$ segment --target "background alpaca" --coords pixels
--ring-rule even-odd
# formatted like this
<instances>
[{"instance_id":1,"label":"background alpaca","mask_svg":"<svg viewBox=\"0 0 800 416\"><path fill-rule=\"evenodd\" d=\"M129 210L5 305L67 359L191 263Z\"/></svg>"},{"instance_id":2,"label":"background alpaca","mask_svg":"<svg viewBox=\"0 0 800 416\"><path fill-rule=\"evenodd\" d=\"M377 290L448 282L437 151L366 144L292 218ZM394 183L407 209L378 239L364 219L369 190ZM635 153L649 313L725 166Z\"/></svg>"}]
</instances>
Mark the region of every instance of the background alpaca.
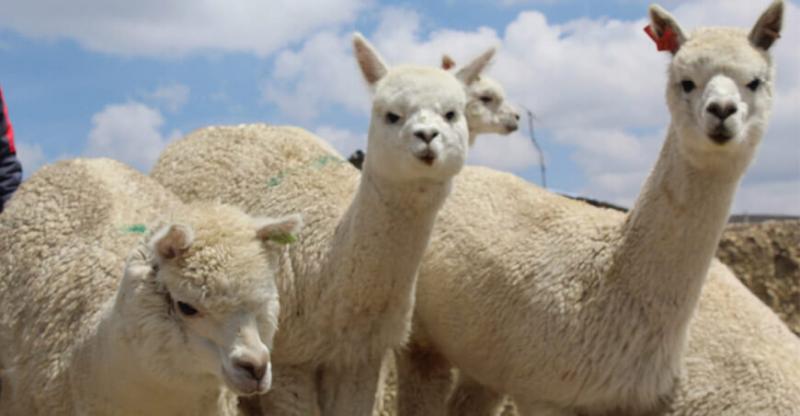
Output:
<instances>
[{"instance_id":1,"label":"background alpaca","mask_svg":"<svg viewBox=\"0 0 800 416\"><path fill-rule=\"evenodd\" d=\"M518 188L513 192L498 191L510 181L497 178L490 182L469 171L444 209L439 227L445 232L435 234L422 267L418 284L414 344L401 360L399 405L406 414L441 414L451 362L461 369L461 380L449 403L449 415L491 414L505 392L514 396L522 414L646 412L670 400L678 377L688 326L737 184L763 134L771 103L772 67L767 52L781 28L782 2L774 2L749 34L733 29L699 29L689 38L663 9L651 7L652 25L658 37L671 30L677 40L667 95L674 121L658 162L631 214L625 219ZM718 360L739 360L738 370L758 368L753 385L766 400L747 406L787 413L800 404L798 343L775 316L763 311L746 318L764 325L761 337L775 342L783 360L776 361L762 350L734 356L736 345L721 345L711 349L724 355L707 355L702 346L713 345L715 334L736 323L734 318L695 325L715 330L691 332L693 346L686 360L688 372L699 371L707 377L681 379L678 389L684 392L701 391L724 385L725 372L712 376L706 369L724 367ZM728 306L719 292L734 284L719 278L706 289L713 292L701 299L701 309L714 310ZM729 293L743 303L759 303L748 292ZM705 401L721 400L709 407L725 408L726 399L707 394ZM687 404L679 393L675 412L685 411ZM501 223L509 230L498 236L494 229ZM777 390L765 383L780 379ZM735 385L718 388L737 389Z\"/></svg>"},{"instance_id":2,"label":"background alpaca","mask_svg":"<svg viewBox=\"0 0 800 416\"><path fill-rule=\"evenodd\" d=\"M467 108L466 113L470 134L470 146L474 145L477 135L494 133L506 135L517 130L520 116L517 110L506 99L506 93L501 84L492 78L481 75L476 81L466 86L467 98ZM442 69L449 70L456 66L455 61L448 55L444 55L441 62Z\"/></svg>"},{"instance_id":3,"label":"background alpaca","mask_svg":"<svg viewBox=\"0 0 800 416\"><path fill-rule=\"evenodd\" d=\"M330 154L329 148L299 129L250 126L205 129L167 148L153 171L153 176L186 199L219 199L242 206L247 212L276 214L300 206L313 231L291 250L292 266L282 271L279 283L283 309L274 354L276 387L263 400L266 414L314 414L318 402L325 415L366 415L372 410L380 363L387 350L403 345L409 333L416 273L438 210L450 189L451 178L461 169L469 142L464 114L466 99L463 84L472 82L486 65L491 53L476 60L462 72L462 81L442 69L406 66L388 68L364 38L354 37L355 54L365 78L374 90L373 111L368 140L369 152L360 182L349 165ZM307 186L309 178L327 177L330 186ZM271 163L280 157L284 170L275 169ZM322 151L306 153L304 146Z\"/></svg>"},{"instance_id":4,"label":"background alpaca","mask_svg":"<svg viewBox=\"0 0 800 416\"><path fill-rule=\"evenodd\" d=\"M0 412L13 415L62 414L166 415L233 414L236 395L263 392L270 387L269 349L277 321L278 303L271 265L279 258L281 250L264 245L264 241L293 231L299 222L297 216L279 220L254 219L233 208L213 204L184 206L154 181L118 163L108 160L73 160L45 167L24 183L0 220L0 303L4 309L0 319ZM158 219L171 212L175 217Z\"/></svg>"}]
</instances>

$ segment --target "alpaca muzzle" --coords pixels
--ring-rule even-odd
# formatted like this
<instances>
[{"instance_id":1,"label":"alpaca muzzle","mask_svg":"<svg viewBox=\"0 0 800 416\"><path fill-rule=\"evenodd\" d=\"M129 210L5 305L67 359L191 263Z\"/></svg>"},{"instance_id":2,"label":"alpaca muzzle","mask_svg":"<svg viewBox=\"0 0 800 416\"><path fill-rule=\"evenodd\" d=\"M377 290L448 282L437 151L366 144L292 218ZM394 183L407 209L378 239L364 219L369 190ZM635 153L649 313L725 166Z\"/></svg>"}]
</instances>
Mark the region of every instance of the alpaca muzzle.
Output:
<instances>
[{"instance_id":1,"label":"alpaca muzzle","mask_svg":"<svg viewBox=\"0 0 800 416\"><path fill-rule=\"evenodd\" d=\"M238 359L232 362L231 370L224 368L223 372L225 377L226 384L239 395L245 395L262 394L266 392L270 389L272 380L271 368L271 364L269 360L260 360Z\"/></svg>"}]
</instances>

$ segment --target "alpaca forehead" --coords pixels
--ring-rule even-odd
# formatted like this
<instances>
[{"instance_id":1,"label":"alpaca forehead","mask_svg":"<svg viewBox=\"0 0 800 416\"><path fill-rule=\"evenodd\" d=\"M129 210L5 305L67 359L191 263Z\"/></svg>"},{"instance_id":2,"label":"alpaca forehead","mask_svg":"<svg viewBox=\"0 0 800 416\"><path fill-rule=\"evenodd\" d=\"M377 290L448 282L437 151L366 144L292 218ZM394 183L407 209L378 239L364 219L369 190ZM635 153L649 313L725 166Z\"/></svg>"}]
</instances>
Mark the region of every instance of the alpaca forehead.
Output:
<instances>
[{"instance_id":1,"label":"alpaca forehead","mask_svg":"<svg viewBox=\"0 0 800 416\"><path fill-rule=\"evenodd\" d=\"M166 280L169 287L179 289L195 298L204 298L209 299L222 298L260 297L262 293L269 292L273 286L271 284L271 274L268 262L262 251L261 245L255 242L251 244L243 245L218 245L189 252L177 267L169 268Z\"/></svg>"},{"instance_id":2,"label":"alpaca forehead","mask_svg":"<svg viewBox=\"0 0 800 416\"><path fill-rule=\"evenodd\" d=\"M499 97L504 97L505 93L504 89L500 83L488 77L483 76L482 75L480 79L469 86L470 91L474 94L481 95L485 94L490 93Z\"/></svg>"},{"instance_id":3,"label":"alpaca forehead","mask_svg":"<svg viewBox=\"0 0 800 416\"><path fill-rule=\"evenodd\" d=\"M446 107L464 107L466 100L463 85L453 76L444 70L422 67L400 67L389 72L378 84L375 93L375 104L379 106L402 106L408 108L433 108L440 110Z\"/></svg>"},{"instance_id":4,"label":"alpaca forehead","mask_svg":"<svg viewBox=\"0 0 800 416\"><path fill-rule=\"evenodd\" d=\"M679 50L672 64L674 70L689 75L693 72L705 72L697 75L704 75L708 76L714 73L723 72L736 76L750 77L755 76L765 76L764 72L771 64L767 53L758 49L751 44L745 31L733 28L704 28L697 30Z\"/></svg>"},{"instance_id":5,"label":"alpaca forehead","mask_svg":"<svg viewBox=\"0 0 800 416\"><path fill-rule=\"evenodd\" d=\"M211 313L216 316L222 316L236 311L261 309L273 300L277 299L277 293L274 285L270 284L269 275L265 268L261 270L252 270L245 274L238 274L226 272L215 275L210 275L187 273L175 273L164 280L173 298L189 303Z\"/></svg>"}]
</instances>

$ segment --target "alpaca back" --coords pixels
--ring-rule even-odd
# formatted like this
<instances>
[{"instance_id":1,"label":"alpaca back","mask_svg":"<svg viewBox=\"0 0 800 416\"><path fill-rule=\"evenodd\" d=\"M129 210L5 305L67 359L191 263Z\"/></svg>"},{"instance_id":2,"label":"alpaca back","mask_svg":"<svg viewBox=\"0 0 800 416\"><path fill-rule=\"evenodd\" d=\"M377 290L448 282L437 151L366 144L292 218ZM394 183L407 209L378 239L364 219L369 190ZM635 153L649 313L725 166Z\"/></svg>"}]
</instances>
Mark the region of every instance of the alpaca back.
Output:
<instances>
[{"instance_id":1,"label":"alpaca back","mask_svg":"<svg viewBox=\"0 0 800 416\"><path fill-rule=\"evenodd\" d=\"M21 401L32 414L38 396L52 398L69 391L63 371L70 359L70 351L96 323L98 312L116 290L128 252L142 236L144 224L152 224L164 210L177 206L178 200L152 180L118 162L103 159L83 160L62 161L42 168L21 186L0 218L0 359L0 376L3 386L0 408L5 408L9 400ZM50 399L51 414L69 414L71 410L58 408L59 401Z\"/></svg>"},{"instance_id":2,"label":"alpaca back","mask_svg":"<svg viewBox=\"0 0 800 416\"><path fill-rule=\"evenodd\" d=\"M10 202L0 221L3 237L3 254L16 250L20 255L13 256L14 262L29 267L35 266L26 262L42 258L41 251L63 246L65 240L78 239L111 249L123 256L143 232L142 226L149 223L160 213L175 207L179 200L151 179L117 161L106 159L76 159L54 163L42 168L23 184Z\"/></svg>"},{"instance_id":3,"label":"alpaca back","mask_svg":"<svg viewBox=\"0 0 800 416\"><path fill-rule=\"evenodd\" d=\"M316 137L300 128L262 125L223 126L201 129L169 145L163 152L151 173L151 177L173 192L185 202L202 201L217 201L237 206L252 215L274 215L303 211L305 224L314 225L306 228L308 233L315 233L320 225L335 221L348 205L357 185L359 172ZM317 237L306 234L300 244Z\"/></svg>"}]
</instances>

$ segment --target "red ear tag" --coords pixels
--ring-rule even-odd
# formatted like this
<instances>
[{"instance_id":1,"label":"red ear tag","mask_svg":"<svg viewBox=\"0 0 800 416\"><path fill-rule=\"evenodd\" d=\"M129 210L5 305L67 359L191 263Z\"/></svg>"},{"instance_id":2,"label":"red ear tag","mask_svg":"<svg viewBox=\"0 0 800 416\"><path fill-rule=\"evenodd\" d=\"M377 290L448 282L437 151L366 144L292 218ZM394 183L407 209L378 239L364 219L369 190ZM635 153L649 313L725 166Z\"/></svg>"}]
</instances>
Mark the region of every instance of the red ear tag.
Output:
<instances>
[{"instance_id":1,"label":"red ear tag","mask_svg":"<svg viewBox=\"0 0 800 416\"><path fill-rule=\"evenodd\" d=\"M674 54L678 50L679 46L677 42L677 37L673 31L668 27L665 29L663 35L659 38L649 24L643 29L648 35L656 44L658 51L668 51Z\"/></svg>"}]
</instances>

